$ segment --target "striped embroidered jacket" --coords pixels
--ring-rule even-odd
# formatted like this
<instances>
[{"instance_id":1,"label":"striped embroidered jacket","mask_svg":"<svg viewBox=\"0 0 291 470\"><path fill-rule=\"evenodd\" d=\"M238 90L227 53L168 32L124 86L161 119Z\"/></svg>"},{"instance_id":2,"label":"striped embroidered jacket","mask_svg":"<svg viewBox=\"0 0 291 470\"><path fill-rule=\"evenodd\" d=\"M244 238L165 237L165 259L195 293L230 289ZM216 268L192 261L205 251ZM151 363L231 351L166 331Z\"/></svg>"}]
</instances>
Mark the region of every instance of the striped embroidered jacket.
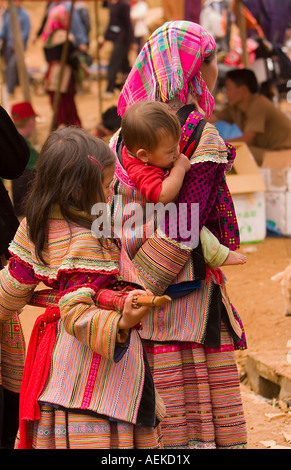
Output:
<instances>
[{"instance_id":1,"label":"striped embroidered jacket","mask_svg":"<svg viewBox=\"0 0 291 470\"><path fill-rule=\"evenodd\" d=\"M89 230L74 224L70 228L57 212L50 220L49 237L44 251L45 265L36 258L33 245L28 236L25 218L22 222L10 247L13 256L10 263L0 274L0 320L5 320L28 302L36 286L41 282L49 287L58 288L60 293L59 309L61 318L57 322L56 337L51 358L48 380L37 400L62 406L66 408L88 410L119 420L136 423L145 377L145 369L142 344L137 330L131 330L129 345L124 348L116 363L116 335L121 314L117 311L98 308L94 303L93 298L99 286L109 279L118 275L120 251L112 242L111 251L105 250ZM164 404L156 393L156 416L161 420L165 413Z\"/></svg>"},{"instance_id":2,"label":"striped embroidered jacket","mask_svg":"<svg viewBox=\"0 0 291 470\"><path fill-rule=\"evenodd\" d=\"M152 235L145 240L144 233L145 225L139 231L135 230L128 238L124 229L122 236L122 249L127 253L121 257L124 261L128 257L127 266L121 266L121 272L125 280L132 280L131 270L127 268L130 263L137 274L139 283L152 291L155 295L162 295L168 286L193 280L194 267L190 248L184 245L179 244L174 240L169 238L160 230L153 231ZM189 341L205 344L207 335L207 328L211 314L211 303L214 290L218 291L215 275L201 282L201 287L193 290L190 294L177 298L161 307L153 309L150 315L143 319L141 337L154 341ZM143 207L144 214L146 214L145 208L146 200L139 191L129 179L121 163L120 151L121 147L121 142L118 131L111 139L110 146L117 156L114 186L114 197L111 204L114 221L118 220L119 225L126 226L124 222L130 212L127 206L135 208L135 204ZM215 128L207 122L203 130L197 149L190 159L192 164L211 162L215 164L227 163L227 154L226 147ZM220 271L220 276L223 280L220 286L222 300L227 312L231 326L238 338L242 338L242 325L237 313L231 305L225 290L224 277ZM220 328L220 320L218 316L216 325ZM123 218L123 225L119 220Z\"/></svg>"}]
</instances>

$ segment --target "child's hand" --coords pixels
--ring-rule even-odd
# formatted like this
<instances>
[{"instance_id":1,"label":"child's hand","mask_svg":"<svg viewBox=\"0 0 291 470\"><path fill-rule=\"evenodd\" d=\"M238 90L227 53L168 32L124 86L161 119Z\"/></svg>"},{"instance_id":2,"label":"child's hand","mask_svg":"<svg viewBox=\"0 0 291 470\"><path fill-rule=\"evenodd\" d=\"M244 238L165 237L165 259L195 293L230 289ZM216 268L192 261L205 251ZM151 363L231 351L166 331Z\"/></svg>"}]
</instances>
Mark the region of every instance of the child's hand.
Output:
<instances>
[{"instance_id":1,"label":"child's hand","mask_svg":"<svg viewBox=\"0 0 291 470\"><path fill-rule=\"evenodd\" d=\"M132 305L133 298L137 295L153 295L149 290L145 291L136 289L131 291L130 291L125 301L124 307L123 309L122 316L119 322L119 329L128 329L133 327L139 323L142 318L150 312L151 308L150 306L143 306L135 309Z\"/></svg>"},{"instance_id":2,"label":"child's hand","mask_svg":"<svg viewBox=\"0 0 291 470\"><path fill-rule=\"evenodd\" d=\"M190 170L191 166L191 164L189 160L185 155L181 153L177 159L174 163L173 167L180 167L184 169L185 173Z\"/></svg>"}]
</instances>

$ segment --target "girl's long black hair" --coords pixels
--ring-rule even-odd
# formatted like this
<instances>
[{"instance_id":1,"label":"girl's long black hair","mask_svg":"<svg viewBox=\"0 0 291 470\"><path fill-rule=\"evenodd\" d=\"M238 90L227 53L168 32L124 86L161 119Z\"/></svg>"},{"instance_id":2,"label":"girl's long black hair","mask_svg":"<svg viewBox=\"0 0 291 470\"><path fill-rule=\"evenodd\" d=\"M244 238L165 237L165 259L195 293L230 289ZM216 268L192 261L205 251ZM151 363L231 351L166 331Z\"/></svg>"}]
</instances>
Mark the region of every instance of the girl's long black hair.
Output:
<instances>
[{"instance_id":1,"label":"girl's long black hair","mask_svg":"<svg viewBox=\"0 0 291 470\"><path fill-rule=\"evenodd\" d=\"M91 215L91 208L98 200L105 203L102 187L102 173L105 168L115 164L115 156L106 143L81 128L70 126L55 131L50 134L43 146L37 161L36 174L33 184L25 203L25 214L30 238L35 246L36 255L38 259L45 263L42 253L47 238L48 220L54 206L58 205L61 213L65 220L90 228L92 223Z\"/></svg>"}]
</instances>

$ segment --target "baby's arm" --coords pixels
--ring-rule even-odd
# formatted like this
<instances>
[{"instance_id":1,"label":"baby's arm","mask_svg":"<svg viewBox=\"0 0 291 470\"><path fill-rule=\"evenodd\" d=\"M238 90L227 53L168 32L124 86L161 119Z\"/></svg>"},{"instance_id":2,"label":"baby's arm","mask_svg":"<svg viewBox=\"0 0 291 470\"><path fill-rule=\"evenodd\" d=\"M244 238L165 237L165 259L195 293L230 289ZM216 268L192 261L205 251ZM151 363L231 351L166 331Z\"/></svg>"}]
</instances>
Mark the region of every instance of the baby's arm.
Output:
<instances>
[{"instance_id":1,"label":"baby's arm","mask_svg":"<svg viewBox=\"0 0 291 470\"><path fill-rule=\"evenodd\" d=\"M204 226L203 226L200 233L200 237L204 258L207 265L214 269L220 266L225 265L229 265L244 264L246 261L246 257L240 253L228 250L230 249L222 245L214 235Z\"/></svg>"},{"instance_id":2,"label":"baby's arm","mask_svg":"<svg viewBox=\"0 0 291 470\"><path fill-rule=\"evenodd\" d=\"M162 188L159 197L158 202L165 204L174 200L181 188L184 180L185 174L191 167L189 160L184 154L180 154L178 158L175 162L172 168L168 177L163 180L162 184Z\"/></svg>"}]
</instances>

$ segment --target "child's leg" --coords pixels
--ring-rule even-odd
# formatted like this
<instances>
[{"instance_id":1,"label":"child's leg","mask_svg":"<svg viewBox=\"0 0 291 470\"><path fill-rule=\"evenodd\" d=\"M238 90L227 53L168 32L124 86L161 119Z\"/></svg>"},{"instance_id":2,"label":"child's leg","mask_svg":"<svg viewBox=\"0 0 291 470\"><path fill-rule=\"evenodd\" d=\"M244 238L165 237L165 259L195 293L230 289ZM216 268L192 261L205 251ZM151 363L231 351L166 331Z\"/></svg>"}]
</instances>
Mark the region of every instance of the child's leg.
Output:
<instances>
[{"instance_id":1,"label":"child's leg","mask_svg":"<svg viewBox=\"0 0 291 470\"><path fill-rule=\"evenodd\" d=\"M226 259L222 264L222 266L225 265L235 265L242 264L246 263L247 259L246 256L238 252L230 251Z\"/></svg>"},{"instance_id":2,"label":"child's leg","mask_svg":"<svg viewBox=\"0 0 291 470\"><path fill-rule=\"evenodd\" d=\"M246 256L236 251L232 251L228 248L221 244L217 238L204 226L203 226L200 233L200 237L205 261L210 267L215 269L220 266L228 265L243 264L247 261Z\"/></svg>"}]
</instances>

